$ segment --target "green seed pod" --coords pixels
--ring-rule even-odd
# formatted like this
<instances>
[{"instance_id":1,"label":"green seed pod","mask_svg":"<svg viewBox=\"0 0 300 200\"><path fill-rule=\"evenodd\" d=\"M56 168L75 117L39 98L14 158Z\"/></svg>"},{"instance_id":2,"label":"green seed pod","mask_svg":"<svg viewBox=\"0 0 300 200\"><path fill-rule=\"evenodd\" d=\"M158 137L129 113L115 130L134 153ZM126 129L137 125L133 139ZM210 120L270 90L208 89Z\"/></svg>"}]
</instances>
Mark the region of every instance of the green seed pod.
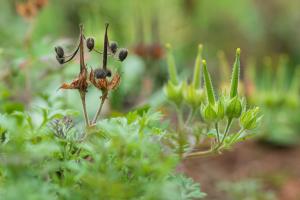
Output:
<instances>
[{"instance_id":1,"label":"green seed pod","mask_svg":"<svg viewBox=\"0 0 300 200\"><path fill-rule=\"evenodd\" d=\"M117 52L118 46L117 42L110 42L110 43L109 47L112 53L115 54Z\"/></svg>"},{"instance_id":2,"label":"green seed pod","mask_svg":"<svg viewBox=\"0 0 300 200\"><path fill-rule=\"evenodd\" d=\"M220 121L221 120L224 118L225 114L225 110L224 99L222 98L220 98L217 104L217 117Z\"/></svg>"},{"instance_id":3,"label":"green seed pod","mask_svg":"<svg viewBox=\"0 0 300 200\"><path fill-rule=\"evenodd\" d=\"M120 61L124 61L126 58L128 54L128 50L124 48L120 49L120 50L118 54L118 57Z\"/></svg>"},{"instance_id":4,"label":"green seed pod","mask_svg":"<svg viewBox=\"0 0 300 200\"><path fill-rule=\"evenodd\" d=\"M240 121L240 125L245 129L247 130L251 130L257 127L259 122L261 119L261 117L258 117L259 112L259 108L257 106L256 108L250 109L245 112L241 115Z\"/></svg>"},{"instance_id":5,"label":"green seed pod","mask_svg":"<svg viewBox=\"0 0 300 200\"><path fill-rule=\"evenodd\" d=\"M94 39L92 38L87 38L86 43L86 45L90 52L91 51L94 49Z\"/></svg>"},{"instance_id":6,"label":"green seed pod","mask_svg":"<svg viewBox=\"0 0 300 200\"><path fill-rule=\"evenodd\" d=\"M226 115L229 119L238 118L241 116L242 110L242 103L238 97L237 95L236 97L232 98L229 102L226 108Z\"/></svg>"},{"instance_id":7,"label":"green seed pod","mask_svg":"<svg viewBox=\"0 0 300 200\"><path fill-rule=\"evenodd\" d=\"M60 46L56 46L58 47L55 47L56 56L59 58L65 57L64 56L64 51L62 47Z\"/></svg>"},{"instance_id":8,"label":"green seed pod","mask_svg":"<svg viewBox=\"0 0 300 200\"><path fill-rule=\"evenodd\" d=\"M201 73L202 61L202 57L203 45L201 44L199 44L198 49L197 57L196 57L194 69L193 78L193 86L196 88L201 87Z\"/></svg>"},{"instance_id":9,"label":"green seed pod","mask_svg":"<svg viewBox=\"0 0 300 200\"><path fill-rule=\"evenodd\" d=\"M206 122L216 122L217 120L217 114L212 105L210 104L209 104L205 106L201 106L201 114L203 118Z\"/></svg>"},{"instance_id":10,"label":"green seed pod","mask_svg":"<svg viewBox=\"0 0 300 200\"><path fill-rule=\"evenodd\" d=\"M231 84L230 97L232 98L236 96L237 96L238 92L238 87L240 71L240 52L241 52L240 48L237 48L236 50L236 54L235 61L233 67L232 75L231 80Z\"/></svg>"},{"instance_id":11,"label":"green seed pod","mask_svg":"<svg viewBox=\"0 0 300 200\"><path fill-rule=\"evenodd\" d=\"M177 105L180 105L182 103L183 99L183 84L181 83L177 85L175 85L170 81L169 80L167 84L164 88L164 92L168 99L169 100L173 102Z\"/></svg>"},{"instance_id":12,"label":"green seed pod","mask_svg":"<svg viewBox=\"0 0 300 200\"><path fill-rule=\"evenodd\" d=\"M176 85L177 84L179 83L177 74L177 70L174 57L172 52L172 48L170 44L166 44L167 52L167 62L168 68L169 78L172 83Z\"/></svg>"},{"instance_id":13,"label":"green seed pod","mask_svg":"<svg viewBox=\"0 0 300 200\"><path fill-rule=\"evenodd\" d=\"M206 62L207 61L203 60L203 67L204 79L206 91L207 99L210 104L214 105L215 103L215 99L214 92L212 84L210 75L207 69Z\"/></svg>"},{"instance_id":14,"label":"green seed pod","mask_svg":"<svg viewBox=\"0 0 300 200\"><path fill-rule=\"evenodd\" d=\"M194 108L198 108L201 104L204 101L205 97L204 91L200 89L197 89L193 86L195 85L187 85L185 82L183 90L183 96L184 100L186 103Z\"/></svg>"}]
</instances>

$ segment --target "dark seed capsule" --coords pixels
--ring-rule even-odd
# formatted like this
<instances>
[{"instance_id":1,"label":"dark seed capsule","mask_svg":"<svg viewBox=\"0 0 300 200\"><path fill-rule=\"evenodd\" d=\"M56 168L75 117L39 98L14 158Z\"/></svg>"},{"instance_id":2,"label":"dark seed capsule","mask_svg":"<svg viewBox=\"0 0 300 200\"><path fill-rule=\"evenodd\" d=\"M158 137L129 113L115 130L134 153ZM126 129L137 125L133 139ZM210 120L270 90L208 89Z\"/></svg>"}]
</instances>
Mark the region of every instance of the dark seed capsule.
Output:
<instances>
[{"instance_id":1,"label":"dark seed capsule","mask_svg":"<svg viewBox=\"0 0 300 200\"><path fill-rule=\"evenodd\" d=\"M118 48L118 44L115 42L110 42L110 43L109 47L112 53L115 54L116 53Z\"/></svg>"},{"instance_id":2,"label":"dark seed capsule","mask_svg":"<svg viewBox=\"0 0 300 200\"><path fill-rule=\"evenodd\" d=\"M57 61L61 64L63 64L65 60L63 57L59 57L57 54L56 57Z\"/></svg>"},{"instance_id":3,"label":"dark seed capsule","mask_svg":"<svg viewBox=\"0 0 300 200\"><path fill-rule=\"evenodd\" d=\"M120 61L124 61L126 58L128 54L128 50L124 48L122 48L119 52L118 57Z\"/></svg>"},{"instance_id":4,"label":"dark seed capsule","mask_svg":"<svg viewBox=\"0 0 300 200\"><path fill-rule=\"evenodd\" d=\"M111 75L111 70L107 69L106 71L106 75L107 77L111 77L112 73Z\"/></svg>"},{"instance_id":5,"label":"dark seed capsule","mask_svg":"<svg viewBox=\"0 0 300 200\"><path fill-rule=\"evenodd\" d=\"M64 57L64 51L62 47L58 46L56 48L55 46L55 51L57 55L57 57L61 58Z\"/></svg>"},{"instance_id":6,"label":"dark seed capsule","mask_svg":"<svg viewBox=\"0 0 300 200\"><path fill-rule=\"evenodd\" d=\"M98 69L95 69L94 74L95 72L95 76L97 79L101 79L105 78L107 73L105 69L100 68L96 68Z\"/></svg>"},{"instance_id":7,"label":"dark seed capsule","mask_svg":"<svg viewBox=\"0 0 300 200\"><path fill-rule=\"evenodd\" d=\"M92 51L94 47L94 39L92 38L87 38L86 42L87 48L90 50L88 51Z\"/></svg>"}]
</instances>

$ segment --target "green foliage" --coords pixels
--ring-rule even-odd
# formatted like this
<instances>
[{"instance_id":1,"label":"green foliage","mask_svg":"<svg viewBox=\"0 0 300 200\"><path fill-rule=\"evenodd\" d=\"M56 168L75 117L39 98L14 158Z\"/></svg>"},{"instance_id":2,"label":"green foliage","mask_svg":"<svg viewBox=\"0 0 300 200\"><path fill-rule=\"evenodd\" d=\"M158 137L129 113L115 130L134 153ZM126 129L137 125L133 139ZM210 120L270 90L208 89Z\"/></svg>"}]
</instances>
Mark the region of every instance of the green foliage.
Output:
<instances>
[{"instance_id":1,"label":"green foliage","mask_svg":"<svg viewBox=\"0 0 300 200\"><path fill-rule=\"evenodd\" d=\"M130 199L191 199L200 198L205 195L199 190L199 184L195 184L192 180L180 175L175 175L175 168L179 160L176 155L166 153L162 145L162 141L168 133L158 125L162 115L151 111L146 107L130 113L123 117L102 120L92 128L87 130L81 129L79 124L72 120L69 116L74 116L73 111L38 109L34 112L26 113L15 112L9 115L0 115L1 134L0 153L0 195L5 199Z\"/></svg>"}]
</instances>

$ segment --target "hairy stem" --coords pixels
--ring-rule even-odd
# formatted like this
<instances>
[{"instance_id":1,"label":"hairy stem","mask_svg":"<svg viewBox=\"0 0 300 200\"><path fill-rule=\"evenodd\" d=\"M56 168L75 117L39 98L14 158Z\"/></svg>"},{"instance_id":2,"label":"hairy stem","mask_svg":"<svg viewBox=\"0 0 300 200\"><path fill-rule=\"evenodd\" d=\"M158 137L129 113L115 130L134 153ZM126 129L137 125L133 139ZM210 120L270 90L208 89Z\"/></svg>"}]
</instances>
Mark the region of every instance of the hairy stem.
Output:
<instances>
[{"instance_id":1,"label":"hairy stem","mask_svg":"<svg viewBox=\"0 0 300 200\"><path fill-rule=\"evenodd\" d=\"M86 98L86 93L83 91L78 92L80 93L81 100L83 108L84 117L85 119L86 125L88 128L90 124L89 123L89 119L87 114L86 105L85 96Z\"/></svg>"},{"instance_id":2,"label":"hairy stem","mask_svg":"<svg viewBox=\"0 0 300 200\"><path fill-rule=\"evenodd\" d=\"M217 134L217 142L220 143L220 139L219 130L218 124L216 121L215 126Z\"/></svg>"},{"instance_id":3,"label":"hairy stem","mask_svg":"<svg viewBox=\"0 0 300 200\"><path fill-rule=\"evenodd\" d=\"M100 106L99 106L97 111L93 119L92 124L94 124L98 121L97 120L99 117L103 106L106 98L107 98L108 93L106 92L102 95L101 100Z\"/></svg>"}]
</instances>

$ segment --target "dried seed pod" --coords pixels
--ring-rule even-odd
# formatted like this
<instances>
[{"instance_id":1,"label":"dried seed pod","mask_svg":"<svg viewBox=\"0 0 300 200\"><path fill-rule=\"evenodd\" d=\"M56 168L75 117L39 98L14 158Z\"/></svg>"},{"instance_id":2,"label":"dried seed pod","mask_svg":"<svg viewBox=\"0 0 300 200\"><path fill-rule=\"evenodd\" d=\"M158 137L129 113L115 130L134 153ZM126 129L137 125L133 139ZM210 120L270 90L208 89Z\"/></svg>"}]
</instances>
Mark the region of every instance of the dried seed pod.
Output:
<instances>
[{"instance_id":1,"label":"dried seed pod","mask_svg":"<svg viewBox=\"0 0 300 200\"><path fill-rule=\"evenodd\" d=\"M112 53L115 54L117 52L118 46L117 42L110 42L110 43L109 47Z\"/></svg>"},{"instance_id":2,"label":"dried seed pod","mask_svg":"<svg viewBox=\"0 0 300 200\"><path fill-rule=\"evenodd\" d=\"M56 57L57 61L61 64L63 64L65 61L64 57L59 57L59 55L56 55Z\"/></svg>"},{"instance_id":3,"label":"dried seed pod","mask_svg":"<svg viewBox=\"0 0 300 200\"><path fill-rule=\"evenodd\" d=\"M105 69L101 68L98 68L94 70L95 77L98 79L102 79L106 78L107 71Z\"/></svg>"},{"instance_id":4,"label":"dried seed pod","mask_svg":"<svg viewBox=\"0 0 300 200\"><path fill-rule=\"evenodd\" d=\"M106 75L107 77L111 77L112 74L110 69L107 69L106 71Z\"/></svg>"},{"instance_id":5,"label":"dried seed pod","mask_svg":"<svg viewBox=\"0 0 300 200\"><path fill-rule=\"evenodd\" d=\"M93 50L94 46L94 39L92 38L87 38L86 43L87 49L88 47L89 51Z\"/></svg>"},{"instance_id":6,"label":"dried seed pod","mask_svg":"<svg viewBox=\"0 0 300 200\"><path fill-rule=\"evenodd\" d=\"M55 51L57 55L57 57L61 58L64 57L64 51L62 47L61 46L57 46L56 48L55 46Z\"/></svg>"},{"instance_id":7,"label":"dried seed pod","mask_svg":"<svg viewBox=\"0 0 300 200\"><path fill-rule=\"evenodd\" d=\"M128 54L128 50L124 48L120 49L120 50L118 54L118 57L120 61L124 61L126 58Z\"/></svg>"}]
</instances>

